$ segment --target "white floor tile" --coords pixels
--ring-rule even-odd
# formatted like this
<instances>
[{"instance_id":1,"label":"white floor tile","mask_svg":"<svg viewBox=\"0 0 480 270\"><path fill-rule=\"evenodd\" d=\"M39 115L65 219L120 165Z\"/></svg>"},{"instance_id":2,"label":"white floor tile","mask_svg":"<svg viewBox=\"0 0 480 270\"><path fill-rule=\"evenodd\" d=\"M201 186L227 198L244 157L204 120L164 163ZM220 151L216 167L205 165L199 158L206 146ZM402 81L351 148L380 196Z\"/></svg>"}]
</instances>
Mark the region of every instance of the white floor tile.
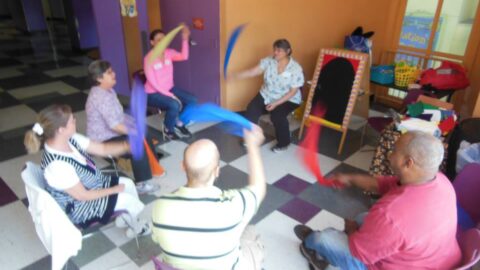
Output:
<instances>
[{"instance_id":1,"label":"white floor tile","mask_svg":"<svg viewBox=\"0 0 480 270\"><path fill-rule=\"evenodd\" d=\"M323 230L327 228L332 228L343 231L344 229L345 224L344 223L344 219L330 212L325 210L322 210L306 223L307 226L311 227L315 231L319 230Z\"/></svg>"},{"instance_id":2,"label":"white floor tile","mask_svg":"<svg viewBox=\"0 0 480 270\"><path fill-rule=\"evenodd\" d=\"M37 164L40 164L41 156L41 151L35 154L22 156L2 162L0 164L0 176L12 190L18 198L22 199L26 197L25 186L23 181L21 177L21 172L27 161L31 161ZM2 220L6 219L0 218Z\"/></svg>"},{"instance_id":3,"label":"white floor tile","mask_svg":"<svg viewBox=\"0 0 480 270\"><path fill-rule=\"evenodd\" d=\"M149 261L149 262L139 268L141 270L153 270L155 269L154 265L152 261Z\"/></svg>"},{"instance_id":4,"label":"white floor tile","mask_svg":"<svg viewBox=\"0 0 480 270\"><path fill-rule=\"evenodd\" d=\"M55 92L60 94L65 95L71 94L79 92L79 90L63 82L59 81L52 82L43 84L38 84L33 86L18 88L11 90L9 90L9 94L13 96L18 99L24 99L37 96Z\"/></svg>"},{"instance_id":5,"label":"white floor tile","mask_svg":"<svg viewBox=\"0 0 480 270\"><path fill-rule=\"evenodd\" d=\"M369 117L382 117L386 116L386 114L382 112L374 110L370 109L372 110L369 110Z\"/></svg>"},{"instance_id":6,"label":"white floor tile","mask_svg":"<svg viewBox=\"0 0 480 270\"><path fill-rule=\"evenodd\" d=\"M10 67L8 68L1 68L0 71L0 79L4 79L13 77L25 75L23 73L19 71L16 67Z\"/></svg>"},{"instance_id":7,"label":"white floor tile","mask_svg":"<svg viewBox=\"0 0 480 270\"><path fill-rule=\"evenodd\" d=\"M102 233L108 238L118 247L130 241L131 239L126 236L126 229L122 228L118 228L113 224L115 223L111 223L101 228Z\"/></svg>"},{"instance_id":8,"label":"white floor tile","mask_svg":"<svg viewBox=\"0 0 480 270\"><path fill-rule=\"evenodd\" d=\"M13 106L2 109L0 109L0 132L2 132L13 129L25 126L31 124L35 123L37 115L37 113L25 105L16 105L18 106Z\"/></svg>"},{"instance_id":9,"label":"white floor tile","mask_svg":"<svg viewBox=\"0 0 480 270\"><path fill-rule=\"evenodd\" d=\"M83 270L111 269L121 270L134 269L139 269L134 262L130 260L130 258L126 255L119 249L117 248L105 254L89 263L81 268Z\"/></svg>"},{"instance_id":10,"label":"white floor tile","mask_svg":"<svg viewBox=\"0 0 480 270\"><path fill-rule=\"evenodd\" d=\"M292 131L296 130L296 129L300 128L301 122L301 120L297 120L297 119L292 116L294 115L290 115L286 118L288 118L289 124L289 130ZM262 115L259 119L259 122L262 122L273 126L273 124L271 121L270 115L268 114L264 114L266 115Z\"/></svg>"},{"instance_id":11,"label":"white floor tile","mask_svg":"<svg viewBox=\"0 0 480 270\"><path fill-rule=\"evenodd\" d=\"M194 123L190 124L187 126L189 130L193 133L203 130L216 124L218 123L210 122L203 122L201 123Z\"/></svg>"},{"instance_id":12,"label":"white floor tile","mask_svg":"<svg viewBox=\"0 0 480 270\"><path fill-rule=\"evenodd\" d=\"M161 130L162 124L163 124L164 114L153 114L155 115L148 116L147 119L147 125L158 130Z\"/></svg>"},{"instance_id":13,"label":"white floor tile","mask_svg":"<svg viewBox=\"0 0 480 270\"><path fill-rule=\"evenodd\" d=\"M72 76L78 78L82 77L87 75L87 68L83 66L79 65L80 66L75 66L71 67L56 69L55 69L43 72L51 77L58 78L56 77L68 76Z\"/></svg>"},{"instance_id":14,"label":"white floor tile","mask_svg":"<svg viewBox=\"0 0 480 270\"><path fill-rule=\"evenodd\" d=\"M32 64L32 63L36 64L40 64L43 62L47 62L64 59L64 57L59 55L58 54L55 58L52 53L47 53L49 54L27 55L16 57L17 60L21 61L26 64Z\"/></svg>"},{"instance_id":15,"label":"white floor tile","mask_svg":"<svg viewBox=\"0 0 480 270\"><path fill-rule=\"evenodd\" d=\"M20 200L9 204L0 208L1 223L0 230L0 251L1 249L0 264L2 269L19 269L28 265L48 255L46 250L37 236L31 216L27 209Z\"/></svg>"},{"instance_id":16,"label":"white floor tile","mask_svg":"<svg viewBox=\"0 0 480 270\"><path fill-rule=\"evenodd\" d=\"M270 149L275 142L262 146L261 153L264 164L266 177L269 184L272 184L287 174L290 174L298 177L308 182L312 183L317 182L315 178L306 168L301 161L298 153L299 147L295 145L290 145L286 151L281 153L273 153ZM326 175L333 169L340 164L340 162L331 158L318 154L321 169L323 174ZM248 174L248 156L246 155L230 163L230 165Z\"/></svg>"},{"instance_id":17,"label":"white floor tile","mask_svg":"<svg viewBox=\"0 0 480 270\"><path fill-rule=\"evenodd\" d=\"M371 146L367 145L365 145L365 146L345 160L344 162L347 164L363 170L368 171L375 152L374 153L375 148Z\"/></svg>"},{"instance_id":18,"label":"white floor tile","mask_svg":"<svg viewBox=\"0 0 480 270\"><path fill-rule=\"evenodd\" d=\"M259 222L256 226L256 230L260 234L260 238L265 247L265 254L264 269L268 270L291 269L300 270L309 268L306 260L301 254L299 250L300 241L295 235L293 231L294 227L300 223L277 211L275 211Z\"/></svg>"}]
</instances>

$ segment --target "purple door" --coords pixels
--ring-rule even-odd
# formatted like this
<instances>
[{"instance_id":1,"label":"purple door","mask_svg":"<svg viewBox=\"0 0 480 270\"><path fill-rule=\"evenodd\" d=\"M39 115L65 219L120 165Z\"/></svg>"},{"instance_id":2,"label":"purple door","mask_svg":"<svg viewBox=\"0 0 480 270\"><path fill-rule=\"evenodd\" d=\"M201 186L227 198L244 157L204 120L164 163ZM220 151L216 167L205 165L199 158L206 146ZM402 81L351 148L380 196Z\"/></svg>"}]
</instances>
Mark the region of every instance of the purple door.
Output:
<instances>
[{"instance_id":1,"label":"purple door","mask_svg":"<svg viewBox=\"0 0 480 270\"><path fill-rule=\"evenodd\" d=\"M175 85L188 91L196 96L200 102L212 102L220 105L220 70L219 27L219 0L161 0L160 4L162 24L165 31L169 31L175 27L181 22L185 22L191 29L191 37L190 56L188 60L183 62L175 62L174 75ZM192 28L192 22L194 18L201 18L204 22L204 30L199 30ZM177 50L180 50L181 35L178 35L171 47Z\"/></svg>"}]
</instances>

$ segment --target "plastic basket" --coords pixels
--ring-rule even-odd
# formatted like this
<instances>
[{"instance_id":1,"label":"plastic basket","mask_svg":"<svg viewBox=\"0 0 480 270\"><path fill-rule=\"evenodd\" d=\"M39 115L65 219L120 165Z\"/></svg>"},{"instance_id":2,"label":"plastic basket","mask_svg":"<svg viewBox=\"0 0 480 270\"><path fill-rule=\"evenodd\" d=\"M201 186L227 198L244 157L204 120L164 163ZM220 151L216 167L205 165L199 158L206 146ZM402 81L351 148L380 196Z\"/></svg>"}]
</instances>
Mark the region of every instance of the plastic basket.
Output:
<instances>
[{"instance_id":1,"label":"plastic basket","mask_svg":"<svg viewBox=\"0 0 480 270\"><path fill-rule=\"evenodd\" d=\"M376 83L381 84L392 84L394 81L394 69L395 69L393 65L380 65L378 66L372 66L371 71L370 80Z\"/></svg>"},{"instance_id":2,"label":"plastic basket","mask_svg":"<svg viewBox=\"0 0 480 270\"><path fill-rule=\"evenodd\" d=\"M413 66L404 66L400 67L395 67L395 85L398 86L403 87L407 87L409 84L414 83L418 76L420 71L417 67Z\"/></svg>"}]
</instances>

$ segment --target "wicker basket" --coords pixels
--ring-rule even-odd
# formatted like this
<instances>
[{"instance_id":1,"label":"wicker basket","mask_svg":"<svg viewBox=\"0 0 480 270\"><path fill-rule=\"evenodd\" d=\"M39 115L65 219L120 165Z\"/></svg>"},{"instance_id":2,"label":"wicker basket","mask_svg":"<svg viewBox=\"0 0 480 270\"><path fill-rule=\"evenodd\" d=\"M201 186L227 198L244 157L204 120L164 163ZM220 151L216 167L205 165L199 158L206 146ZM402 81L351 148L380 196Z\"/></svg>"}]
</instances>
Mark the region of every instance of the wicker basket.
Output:
<instances>
[{"instance_id":1,"label":"wicker basket","mask_svg":"<svg viewBox=\"0 0 480 270\"><path fill-rule=\"evenodd\" d=\"M420 73L420 69L419 69L415 66L411 66L405 65L407 66L395 67L395 85L401 87L406 87L410 84L414 83Z\"/></svg>"}]
</instances>

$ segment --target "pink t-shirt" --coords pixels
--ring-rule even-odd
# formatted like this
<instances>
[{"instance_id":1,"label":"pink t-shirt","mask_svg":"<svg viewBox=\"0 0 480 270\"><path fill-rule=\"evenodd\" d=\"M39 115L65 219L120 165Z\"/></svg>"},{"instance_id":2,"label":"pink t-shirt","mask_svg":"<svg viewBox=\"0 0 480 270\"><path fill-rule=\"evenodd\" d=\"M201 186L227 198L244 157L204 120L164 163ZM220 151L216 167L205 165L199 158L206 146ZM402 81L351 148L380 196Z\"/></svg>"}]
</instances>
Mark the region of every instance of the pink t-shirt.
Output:
<instances>
[{"instance_id":1,"label":"pink t-shirt","mask_svg":"<svg viewBox=\"0 0 480 270\"><path fill-rule=\"evenodd\" d=\"M457 222L456 201L455 191L447 178L439 172L434 180L420 185L408 185L402 186L398 185L398 178L390 177L379 179L379 191L384 196L371 208L360 229L349 237L349 244L352 255L359 259L370 269L452 269L461 262L461 252L456 239Z\"/></svg>"},{"instance_id":2,"label":"pink t-shirt","mask_svg":"<svg viewBox=\"0 0 480 270\"><path fill-rule=\"evenodd\" d=\"M167 48L164 52L164 57L163 61L158 58L150 64L148 64L148 59L152 51L147 54L144 59L144 70L147 80L145 84L145 90L147 94L159 93L171 97L173 94L169 91L174 87L173 74L173 61L183 61L188 59L189 55L189 49L187 40L183 40L182 45L182 52Z\"/></svg>"}]
</instances>

